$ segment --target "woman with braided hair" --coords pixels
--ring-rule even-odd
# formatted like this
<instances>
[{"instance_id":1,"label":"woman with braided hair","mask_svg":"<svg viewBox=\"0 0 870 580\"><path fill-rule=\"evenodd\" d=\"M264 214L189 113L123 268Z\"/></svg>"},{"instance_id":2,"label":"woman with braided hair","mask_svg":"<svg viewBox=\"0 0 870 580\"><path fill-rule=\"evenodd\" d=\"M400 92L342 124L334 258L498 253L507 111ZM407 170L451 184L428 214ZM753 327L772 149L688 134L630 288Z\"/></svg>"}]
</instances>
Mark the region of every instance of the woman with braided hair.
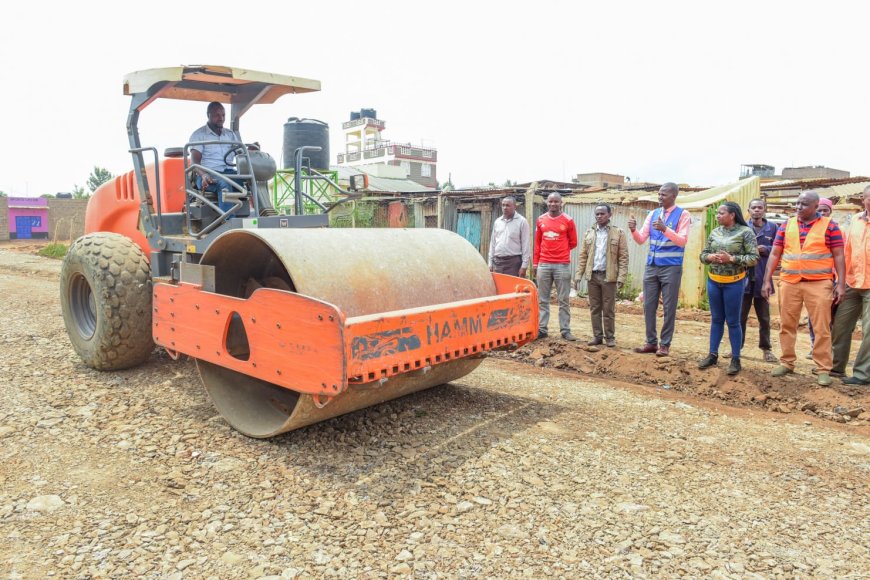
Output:
<instances>
[{"instance_id":1,"label":"woman with braided hair","mask_svg":"<svg viewBox=\"0 0 870 580\"><path fill-rule=\"evenodd\" d=\"M701 262L710 266L707 284L707 292L711 315L710 344L709 354L697 365L702 370L716 365L718 361L718 349L724 334L724 327L727 322L732 353L732 359L727 371L729 375L737 374L741 369L740 353L742 342L742 331L740 321L741 308L747 273L757 262L759 255L754 232L747 224L740 207L736 202L726 201L719 206L716 216L719 226L712 231L700 256Z\"/></svg>"}]
</instances>

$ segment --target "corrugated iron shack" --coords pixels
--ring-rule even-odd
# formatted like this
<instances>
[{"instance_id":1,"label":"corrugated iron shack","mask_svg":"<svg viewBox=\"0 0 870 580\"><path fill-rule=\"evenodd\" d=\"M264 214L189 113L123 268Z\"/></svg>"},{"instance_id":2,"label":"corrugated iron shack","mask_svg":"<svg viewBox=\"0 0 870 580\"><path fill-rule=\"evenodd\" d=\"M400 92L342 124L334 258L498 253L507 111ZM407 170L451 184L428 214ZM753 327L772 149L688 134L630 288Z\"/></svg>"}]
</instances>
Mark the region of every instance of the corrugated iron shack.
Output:
<instances>
[{"instance_id":1,"label":"corrugated iron shack","mask_svg":"<svg viewBox=\"0 0 870 580\"><path fill-rule=\"evenodd\" d=\"M439 227L459 233L478 249L483 259L487 259L493 222L501 213L500 201L508 195L517 199L517 210L529 220L534 240L534 225L537 218L546 211L546 197L555 191L563 195L563 210L574 219L580 236L594 223L594 207L603 201L613 208L612 223L628 232L627 223L632 214L642 224L648 212L658 206L657 184L619 190L590 189L577 184L543 180L536 182L511 186L430 192L369 192L364 196L346 203L331 212L331 224L338 227ZM709 233L716 224L715 212L721 202L727 200L736 201L745 209L752 198L760 196L759 178L751 177L734 183L712 188L682 188L677 203L691 214L693 222L685 259L680 301L683 306L698 306L704 301L706 284L705 271L698 258ZM648 243L641 246L629 239L629 269L632 288L641 291ZM576 271L579 250L575 249L571 254L572 270Z\"/></svg>"},{"instance_id":2,"label":"corrugated iron shack","mask_svg":"<svg viewBox=\"0 0 870 580\"><path fill-rule=\"evenodd\" d=\"M760 186L762 195L767 201L768 211L784 216L794 215L795 211L794 207L798 197L803 191L813 191L824 197L831 199L834 205L832 216L844 232L848 231L853 216L863 210L862 198L863 190L870 185L870 178L861 176L842 179L808 179L786 180L764 183Z\"/></svg>"},{"instance_id":3,"label":"corrugated iron shack","mask_svg":"<svg viewBox=\"0 0 870 580\"><path fill-rule=\"evenodd\" d=\"M677 199L677 205L690 212L693 220L684 261L680 300L681 305L696 307L704 301L706 285L705 269L698 258L709 234L716 225L715 212L722 201L735 201L745 209L751 199L759 196L759 181L757 177L751 177L734 183L708 189L682 188ZM613 212L611 222L629 235L628 220L633 214L640 228L648 212L658 206L658 194L645 191L606 190L587 192L565 198L564 209L576 222L579 237L594 224L594 207L602 202L611 205ZM629 238L629 271L633 288L641 291L649 241L640 246ZM572 252L572 267L576 272L578 251ZM581 293L585 293L585 285L581 289Z\"/></svg>"}]
</instances>

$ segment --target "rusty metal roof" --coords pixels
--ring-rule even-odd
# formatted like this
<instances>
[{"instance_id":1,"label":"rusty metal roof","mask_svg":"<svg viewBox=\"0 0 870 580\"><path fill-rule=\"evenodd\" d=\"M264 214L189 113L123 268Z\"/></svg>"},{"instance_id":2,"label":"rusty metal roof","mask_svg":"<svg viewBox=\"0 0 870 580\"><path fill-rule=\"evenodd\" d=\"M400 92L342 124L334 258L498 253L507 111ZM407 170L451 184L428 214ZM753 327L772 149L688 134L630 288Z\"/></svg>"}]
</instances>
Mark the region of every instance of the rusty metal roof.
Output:
<instances>
[{"instance_id":1,"label":"rusty metal roof","mask_svg":"<svg viewBox=\"0 0 870 580\"><path fill-rule=\"evenodd\" d=\"M791 190L798 189L803 190L832 187L833 186L858 183L870 181L870 177L862 176L855 176L855 177L835 179L831 178L814 178L802 179L782 180L773 182L761 183L762 192L782 190Z\"/></svg>"}]
</instances>

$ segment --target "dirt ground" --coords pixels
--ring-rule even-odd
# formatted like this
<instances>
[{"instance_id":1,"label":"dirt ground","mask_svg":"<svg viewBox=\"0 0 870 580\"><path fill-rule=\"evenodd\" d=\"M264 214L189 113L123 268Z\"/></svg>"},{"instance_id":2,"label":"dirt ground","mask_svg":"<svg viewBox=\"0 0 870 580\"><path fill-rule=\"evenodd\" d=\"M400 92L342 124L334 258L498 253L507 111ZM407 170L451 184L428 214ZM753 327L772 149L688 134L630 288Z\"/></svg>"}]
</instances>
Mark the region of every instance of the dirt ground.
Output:
<instances>
[{"instance_id":1,"label":"dirt ground","mask_svg":"<svg viewBox=\"0 0 870 580\"><path fill-rule=\"evenodd\" d=\"M769 372L776 364L765 363L757 346L758 330L754 314L750 317L747 344L742 356L743 370L734 377L725 374L729 359L722 356L717 367L700 371L695 364L709 352L709 313L693 309L679 311L670 357L659 358L653 355L638 355L631 350L645 343L645 328L641 308L633 304L619 304L617 316L617 348L591 347L585 344L591 337L591 323L585 300L577 300L572 308L572 332L582 340L577 343L569 343L558 338L558 325L550 329L551 338L531 343L514 353L496 355L543 367L571 371L586 375L618 380L635 385L650 385L665 390L672 390L735 406L762 408L779 413L813 416L857 427L867 427L870 423L870 387L857 387L845 385L835 378L830 388L819 387L812 372L815 364L802 356L811 350L806 325L799 328L797 373L783 378L773 378ZM777 330L772 330L773 353L779 354ZM852 353L857 352L861 336L857 331L853 339ZM727 329L719 352L729 352ZM771 324L778 329L778 320L775 316ZM551 320L553 326L556 309L554 304Z\"/></svg>"},{"instance_id":2,"label":"dirt ground","mask_svg":"<svg viewBox=\"0 0 870 580\"><path fill-rule=\"evenodd\" d=\"M704 313L683 313L670 357L661 360L629 351L643 341L642 319L637 313L619 312L616 349L596 350L551 339L491 358L461 380L264 441L248 439L226 426L205 395L192 360L173 361L157 350L143 367L105 374L83 366L66 340L58 300L58 262L36 257L21 243L0 245L0 288L6 308L0 344L0 576L81 578L508 577L866 577L870 569L870 429L865 412L840 413L868 405L867 393L839 385L824 390L811 381L809 361L800 360L799 375L774 382L752 348L739 377L724 376L724 367L701 372L693 364L707 349ZM577 336L589 337L588 316L578 302L572 326Z\"/></svg>"}]
</instances>

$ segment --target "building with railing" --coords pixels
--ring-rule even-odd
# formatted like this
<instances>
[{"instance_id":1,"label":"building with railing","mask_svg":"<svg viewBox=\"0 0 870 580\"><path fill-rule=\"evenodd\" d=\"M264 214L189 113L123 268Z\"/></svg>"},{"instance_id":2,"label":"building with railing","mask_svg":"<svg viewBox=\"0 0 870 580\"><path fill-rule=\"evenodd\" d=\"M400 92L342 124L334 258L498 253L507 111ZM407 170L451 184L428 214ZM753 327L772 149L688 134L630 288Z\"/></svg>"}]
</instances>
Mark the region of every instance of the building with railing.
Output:
<instances>
[{"instance_id":1,"label":"building with railing","mask_svg":"<svg viewBox=\"0 0 870 580\"><path fill-rule=\"evenodd\" d=\"M372 109L363 109L351 113L350 121L342 123L345 139L345 152L337 155L338 166L347 166L365 169L365 166L392 166L402 168L407 178L427 187L437 188L438 183L436 170L437 152L435 148L392 141L383 139L382 132L385 128L385 122L376 118L376 111Z\"/></svg>"},{"instance_id":2,"label":"building with railing","mask_svg":"<svg viewBox=\"0 0 870 580\"><path fill-rule=\"evenodd\" d=\"M775 167L767 164L743 164L741 166L739 179L744 179L750 177L756 176L760 178L775 178Z\"/></svg>"}]
</instances>

